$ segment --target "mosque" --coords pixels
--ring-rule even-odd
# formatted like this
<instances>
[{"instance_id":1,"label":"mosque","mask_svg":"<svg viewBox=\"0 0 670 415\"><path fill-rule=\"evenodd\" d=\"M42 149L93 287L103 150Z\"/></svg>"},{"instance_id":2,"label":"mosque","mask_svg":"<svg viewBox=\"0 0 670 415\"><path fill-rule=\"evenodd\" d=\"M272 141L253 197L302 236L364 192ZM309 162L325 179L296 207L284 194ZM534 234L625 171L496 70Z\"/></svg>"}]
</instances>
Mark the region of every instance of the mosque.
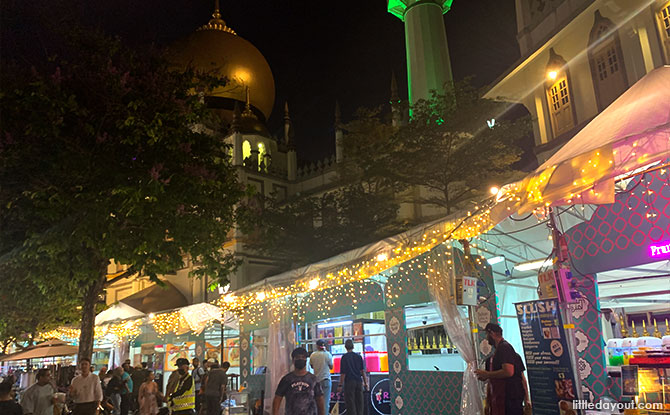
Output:
<instances>
[{"instance_id":1,"label":"mosque","mask_svg":"<svg viewBox=\"0 0 670 415\"><path fill-rule=\"evenodd\" d=\"M218 0L211 19L191 34L170 47L170 58L175 64L183 67L190 65L196 70L215 74L227 79L228 83L211 91L205 98L208 105L229 129L221 128L222 140L231 146L231 158L240 182L254 187L259 194L267 196L273 195L281 199L300 194L320 194L337 187L337 164L343 161L342 132L338 107L334 115L336 149L334 154L324 160L299 168L294 134L288 104L284 105L284 129L282 137L272 138L266 125L275 101L275 84L270 66L260 51L251 43L236 33L222 18ZM450 1L432 2L426 7L415 7L408 11L405 2L389 2L388 11L403 20L406 28L408 47L408 69L414 76L410 78L410 101L429 97L430 90L436 89L451 77L444 25L442 14L449 10ZM107 288L106 301L110 305L119 301L146 304L159 295L163 309L175 308L188 304L211 301L221 293L206 290L209 281L191 279L186 276L194 264L190 264L187 268L161 278L167 284L167 290L159 289L149 279L138 277L118 281ZM277 260L245 249L240 231L236 230L224 248L234 252L242 262L235 274L230 277L232 290L246 286L277 272ZM403 203L398 214L399 218L416 222L444 215L437 208L413 203ZM125 271L124 265L112 263L108 270L110 275ZM397 98L397 88L394 81L389 95Z\"/></svg>"}]
</instances>

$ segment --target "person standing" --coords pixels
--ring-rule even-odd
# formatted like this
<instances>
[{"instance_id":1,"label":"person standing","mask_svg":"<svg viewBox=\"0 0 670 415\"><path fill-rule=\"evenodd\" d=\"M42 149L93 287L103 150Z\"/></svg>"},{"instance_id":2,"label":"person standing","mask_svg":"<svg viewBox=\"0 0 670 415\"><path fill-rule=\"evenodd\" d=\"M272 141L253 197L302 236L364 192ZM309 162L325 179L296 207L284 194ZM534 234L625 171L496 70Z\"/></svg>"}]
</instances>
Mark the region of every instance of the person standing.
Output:
<instances>
[{"instance_id":1,"label":"person standing","mask_svg":"<svg viewBox=\"0 0 670 415\"><path fill-rule=\"evenodd\" d=\"M189 373L189 363L187 359L183 358L178 358L176 364L178 368L179 378L175 390L170 396L171 408L172 415L190 415L194 414L195 406L195 390L193 378Z\"/></svg>"},{"instance_id":2,"label":"person standing","mask_svg":"<svg viewBox=\"0 0 670 415\"><path fill-rule=\"evenodd\" d=\"M81 373L72 380L69 391L72 398L75 404L73 415L96 415L99 404L102 399L102 390L99 377L91 372L91 364L90 360L86 358L82 358L79 362Z\"/></svg>"},{"instance_id":3,"label":"person standing","mask_svg":"<svg viewBox=\"0 0 670 415\"><path fill-rule=\"evenodd\" d=\"M11 381L7 380L0 382L0 414L7 415L22 415L22 407L17 403L11 395L13 384Z\"/></svg>"},{"instance_id":4,"label":"person standing","mask_svg":"<svg viewBox=\"0 0 670 415\"><path fill-rule=\"evenodd\" d=\"M131 409L132 405L132 401L133 381L130 373L131 371L130 360L126 360L122 366L123 369L122 380L125 386L121 391L121 400L120 411L121 415L127 415Z\"/></svg>"},{"instance_id":5,"label":"person standing","mask_svg":"<svg viewBox=\"0 0 670 415\"><path fill-rule=\"evenodd\" d=\"M196 395L195 399L196 405L195 409L197 414L199 413L203 396L201 392L202 382L205 375L205 370L200 364L200 360L196 357L192 359L193 370L192 371L192 375L195 386Z\"/></svg>"},{"instance_id":6,"label":"person standing","mask_svg":"<svg viewBox=\"0 0 670 415\"><path fill-rule=\"evenodd\" d=\"M164 397L164 402L168 402L168 399L170 396L176 389L177 384L179 381L180 376L178 370L174 370L176 371L171 372L168 378L166 389Z\"/></svg>"},{"instance_id":7,"label":"person standing","mask_svg":"<svg viewBox=\"0 0 670 415\"><path fill-rule=\"evenodd\" d=\"M282 400L286 398L285 414L316 415L325 415L325 402L321 386L314 374L308 372L306 367L307 359L307 351L301 347L297 347L291 354L294 366L294 370L283 377L280 381L275 393L272 408L272 415L278 415Z\"/></svg>"},{"instance_id":8,"label":"person standing","mask_svg":"<svg viewBox=\"0 0 670 415\"><path fill-rule=\"evenodd\" d=\"M153 371L148 371L147 376L144 382L140 386L138 392L139 415L154 415L158 414L158 410L157 399L161 398L160 393L158 390L158 385L154 381L155 377Z\"/></svg>"},{"instance_id":9,"label":"person standing","mask_svg":"<svg viewBox=\"0 0 670 415\"><path fill-rule=\"evenodd\" d=\"M57 391L51 381L51 374L49 369L38 369L36 376L37 382L26 389L21 398L21 404L24 415L53 415L55 399L54 395Z\"/></svg>"},{"instance_id":10,"label":"person standing","mask_svg":"<svg viewBox=\"0 0 670 415\"><path fill-rule=\"evenodd\" d=\"M228 378L226 373L229 366L229 362L224 362L224 366L227 364L226 368L220 368L218 362L210 363L210 370L206 378L205 389L205 403L207 410L207 415L221 415L221 403L224 399L225 393L225 388L227 384Z\"/></svg>"},{"instance_id":11,"label":"person standing","mask_svg":"<svg viewBox=\"0 0 670 415\"><path fill-rule=\"evenodd\" d=\"M316 343L317 351L313 352L310 357L310 365L314 370L314 374L319 382L324 395L325 407L326 413L330 410L331 388L332 390L331 375L330 371L334 368L332 356L326 349L326 342L320 338Z\"/></svg>"},{"instance_id":12,"label":"person standing","mask_svg":"<svg viewBox=\"0 0 670 415\"><path fill-rule=\"evenodd\" d=\"M348 339L345 343L346 354L342 356L340 367L340 378L337 390L339 392L344 388L344 397L348 415L364 415L364 409L363 388L367 389L367 381L365 373L365 368L362 357L353 351L354 345L352 340Z\"/></svg>"},{"instance_id":13,"label":"person standing","mask_svg":"<svg viewBox=\"0 0 670 415\"><path fill-rule=\"evenodd\" d=\"M488 381L487 394L487 407L492 415L523 415L524 399L527 406L531 406L527 392L523 384L524 380L523 372L525 368L521 359L514 349L502 336L503 330L498 324L488 323L485 328L488 343L495 348L495 353L487 363L487 370L476 370L476 374L481 381Z\"/></svg>"},{"instance_id":14,"label":"person standing","mask_svg":"<svg viewBox=\"0 0 670 415\"><path fill-rule=\"evenodd\" d=\"M112 411L113 415L120 415L121 395L121 390L125 387L122 380L123 370L120 366L107 373L111 374L110 375L107 380L107 385L105 389L105 394L109 399L113 407Z\"/></svg>"},{"instance_id":15,"label":"person standing","mask_svg":"<svg viewBox=\"0 0 670 415\"><path fill-rule=\"evenodd\" d=\"M98 374L98 378L100 379L102 391L103 393L103 400L104 402L104 397L108 396L107 395L105 390L108 382L108 370L107 366L102 366Z\"/></svg>"},{"instance_id":16,"label":"person standing","mask_svg":"<svg viewBox=\"0 0 670 415\"><path fill-rule=\"evenodd\" d=\"M132 391L132 396L131 400L132 404L131 406L131 410L139 410L139 405L138 400L139 390L141 386L145 381L148 374L146 369L144 369L142 365L137 365L130 374L133 386Z\"/></svg>"}]
</instances>

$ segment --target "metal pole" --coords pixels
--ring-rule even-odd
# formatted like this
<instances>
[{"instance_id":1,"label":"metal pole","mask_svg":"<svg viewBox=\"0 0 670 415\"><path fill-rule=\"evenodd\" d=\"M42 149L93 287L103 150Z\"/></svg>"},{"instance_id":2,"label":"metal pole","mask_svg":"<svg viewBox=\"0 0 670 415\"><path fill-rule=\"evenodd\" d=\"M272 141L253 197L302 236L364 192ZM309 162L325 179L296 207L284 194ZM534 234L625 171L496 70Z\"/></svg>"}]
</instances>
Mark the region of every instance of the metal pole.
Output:
<instances>
[{"instance_id":1,"label":"metal pole","mask_svg":"<svg viewBox=\"0 0 670 415\"><path fill-rule=\"evenodd\" d=\"M224 361L224 326L225 326L223 321L220 321L220 338L221 342L220 347L220 359L221 359L220 363L222 364Z\"/></svg>"},{"instance_id":2,"label":"metal pole","mask_svg":"<svg viewBox=\"0 0 670 415\"><path fill-rule=\"evenodd\" d=\"M566 301L571 294L563 292L563 285L557 281L556 286L559 296L558 300L560 312L563 320L569 352L569 356L575 379L576 396L579 401L583 400L582 383L578 365L575 331L575 327L568 301ZM563 252L560 244L562 235L557 226L555 214L552 208L547 208L552 232L552 239L557 260L553 266L557 276L562 264L569 260Z\"/></svg>"}]
</instances>

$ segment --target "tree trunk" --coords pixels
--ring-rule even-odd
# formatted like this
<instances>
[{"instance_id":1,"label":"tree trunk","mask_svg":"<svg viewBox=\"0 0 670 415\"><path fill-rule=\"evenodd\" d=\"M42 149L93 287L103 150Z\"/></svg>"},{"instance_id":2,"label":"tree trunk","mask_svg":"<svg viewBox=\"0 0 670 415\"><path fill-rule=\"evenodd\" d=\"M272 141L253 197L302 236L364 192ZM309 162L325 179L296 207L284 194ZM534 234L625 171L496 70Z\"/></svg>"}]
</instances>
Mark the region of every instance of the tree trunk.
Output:
<instances>
[{"instance_id":1,"label":"tree trunk","mask_svg":"<svg viewBox=\"0 0 670 415\"><path fill-rule=\"evenodd\" d=\"M106 269L99 278L87 288L83 300L81 324L81 329L79 341L78 362L83 358L91 359L93 351L95 319L95 307L98 301L100 295L103 291L106 278Z\"/></svg>"}]
</instances>

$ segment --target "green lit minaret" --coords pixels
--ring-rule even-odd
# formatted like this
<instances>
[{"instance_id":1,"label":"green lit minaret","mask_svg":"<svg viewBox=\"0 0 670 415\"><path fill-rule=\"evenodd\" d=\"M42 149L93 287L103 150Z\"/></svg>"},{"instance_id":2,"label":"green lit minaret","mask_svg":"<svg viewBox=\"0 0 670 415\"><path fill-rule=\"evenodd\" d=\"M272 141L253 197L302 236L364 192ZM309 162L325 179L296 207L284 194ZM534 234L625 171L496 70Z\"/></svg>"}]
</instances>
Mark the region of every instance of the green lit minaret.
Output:
<instances>
[{"instance_id":1,"label":"green lit minaret","mask_svg":"<svg viewBox=\"0 0 670 415\"><path fill-rule=\"evenodd\" d=\"M405 25L405 32L409 94L410 105L419 101L417 100L430 98L432 90L442 91L445 83L453 79L450 62L443 15L449 10L453 0L388 0L388 11L403 21Z\"/></svg>"}]
</instances>

